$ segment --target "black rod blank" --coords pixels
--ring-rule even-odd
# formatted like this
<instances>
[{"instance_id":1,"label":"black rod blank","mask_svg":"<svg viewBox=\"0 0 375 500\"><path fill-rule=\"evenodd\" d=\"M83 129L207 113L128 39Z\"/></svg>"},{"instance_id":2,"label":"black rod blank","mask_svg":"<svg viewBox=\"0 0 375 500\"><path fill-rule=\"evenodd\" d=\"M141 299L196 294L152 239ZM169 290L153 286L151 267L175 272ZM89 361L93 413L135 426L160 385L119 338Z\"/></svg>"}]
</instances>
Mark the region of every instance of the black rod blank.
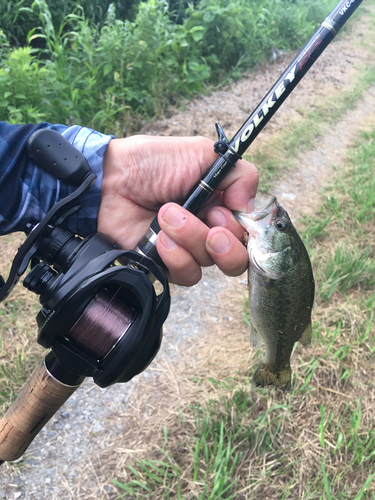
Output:
<instances>
[{"instance_id":1,"label":"black rod blank","mask_svg":"<svg viewBox=\"0 0 375 500\"><path fill-rule=\"evenodd\" d=\"M341 0L319 27L314 34L276 82L234 136L229 142L227 152L218 158L208 170L203 178L192 191L183 205L186 209L195 214L200 210L212 193L231 169L233 165L243 154L297 85L345 23L358 7L363 0Z\"/></svg>"},{"instance_id":2,"label":"black rod blank","mask_svg":"<svg viewBox=\"0 0 375 500\"><path fill-rule=\"evenodd\" d=\"M204 176L191 191L186 200L182 206L193 214L197 214L238 160L243 154L286 99L343 26L359 6L363 0L341 0L318 28L314 34L300 52L290 64L230 141L227 141L224 151L206 172ZM156 216L148 232L138 245L137 250L153 259L157 264L164 266L156 250L156 237L160 229ZM223 133L219 127L218 131L219 139L223 146Z\"/></svg>"}]
</instances>

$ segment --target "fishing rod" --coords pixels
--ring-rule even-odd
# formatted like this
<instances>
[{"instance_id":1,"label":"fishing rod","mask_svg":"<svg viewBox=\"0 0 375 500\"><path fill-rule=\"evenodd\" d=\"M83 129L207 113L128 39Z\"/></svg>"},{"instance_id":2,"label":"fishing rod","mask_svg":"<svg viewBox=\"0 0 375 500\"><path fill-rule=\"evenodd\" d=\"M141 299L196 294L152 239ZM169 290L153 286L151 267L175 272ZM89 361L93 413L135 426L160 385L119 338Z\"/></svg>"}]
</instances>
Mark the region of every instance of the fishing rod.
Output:
<instances>
[{"instance_id":1,"label":"fishing rod","mask_svg":"<svg viewBox=\"0 0 375 500\"><path fill-rule=\"evenodd\" d=\"M314 34L260 102L231 140L228 139L220 125L216 123L218 139L214 147L219 157L208 170L205 175L191 191L186 200L182 206L193 214L197 214L229 172L283 103L350 17L363 1L361 0L341 0L319 27ZM150 229L138 245L137 250L150 257L161 266L165 267L156 250L156 241L160 228L156 217L151 224Z\"/></svg>"},{"instance_id":2,"label":"fishing rod","mask_svg":"<svg viewBox=\"0 0 375 500\"><path fill-rule=\"evenodd\" d=\"M156 239L160 228L155 218L146 236L139 243L136 251L123 250L111 239L99 233L84 239L70 233L64 225L64 220L80 208L78 198L88 190L95 181L95 177L85 159L73 146L52 130L39 130L32 135L28 142L28 152L37 164L57 177L78 187L74 192L53 207L38 225L26 228L27 237L15 256L7 283L0 276L0 302L7 297L31 262L31 269L23 285L40 296L42 308L37 316L39 344L51 350L22 390L17 399L0 421L0 464L19 459L42 428L87 377L91 377L102 388L118 382L126 382L146 368L155 356L160 346L163 324L169 312L170 298L168 284L159 267L165 267L156 250ZM195 214L201 209L236 163L357 8L363 0L341 0L261 101L231 140L227 138L220 125L216 124L218 138L214 146L218 158L192 190L182 207ZM163 291L157 294L152 284L155 280L161 283ZM120 258L122 266L114 265Z\"/></svg>"}]
</instances>

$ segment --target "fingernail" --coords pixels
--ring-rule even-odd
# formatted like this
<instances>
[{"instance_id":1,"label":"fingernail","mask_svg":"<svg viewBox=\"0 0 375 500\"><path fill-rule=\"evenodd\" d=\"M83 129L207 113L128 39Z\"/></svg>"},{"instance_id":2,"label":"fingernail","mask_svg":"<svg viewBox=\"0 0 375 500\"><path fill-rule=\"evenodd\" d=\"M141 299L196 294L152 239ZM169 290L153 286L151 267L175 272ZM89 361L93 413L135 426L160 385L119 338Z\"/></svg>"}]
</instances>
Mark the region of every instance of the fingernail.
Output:
<instances>
[{"instance_id":1,"label":"fingernail","mask_svg":"<svg viewBox=\"0 0 375 500\"><path fill-rule=\"evenodd\" d=\"M228 237L225 232L221 231L222 232L218 232L211 236L207 243L215 253L219 254L223 254L227 253L230 248L230 241Z\"/></svg>"},{"instance_id":2,"label":"fingernail","mask_svg":"<svg viewBox=\"0 0 375 500\"><path fill-rule=\"evenodd\" d=\"M212 227L217 227L215 226L225 227L226 225L226 220L225 216L220 209L211 209L207 214L207 219L206 217L208 224Z\"/></svg>"},{"instance_id":3,"label":"fingernail","mask_svg":"<svg viewBox=\"0 0 375 500\"><path fill-rule=\"evenodd\" d=\"M168 208L168 209L163 216L164 221L174 228L180 228L184 223L186 219L186 214L185 216L184 212L174 205L173 205Z\"/></svg>"},{"instance_id":4,"label":"fingernail","mask_svg":"<svg viewBox=\"0 0 375 500\"><path fill-rule=\"evenodd\" d=\"M160 232L158 236L163 246L168 250L172 250L176 248L177 246L177 244L167 235L163 232Z\"/></svg>"},{"instance_id":5,"label":"fingernail","mask_svg":"<svg viewBox=\"0 0 375 500\"><path fill-rule=\"evenodd\" d=\"M246 213L250 213L254 211L254 201L255 201L254 199L250 199L247 205Z\"/></svg>"}]
</instances>

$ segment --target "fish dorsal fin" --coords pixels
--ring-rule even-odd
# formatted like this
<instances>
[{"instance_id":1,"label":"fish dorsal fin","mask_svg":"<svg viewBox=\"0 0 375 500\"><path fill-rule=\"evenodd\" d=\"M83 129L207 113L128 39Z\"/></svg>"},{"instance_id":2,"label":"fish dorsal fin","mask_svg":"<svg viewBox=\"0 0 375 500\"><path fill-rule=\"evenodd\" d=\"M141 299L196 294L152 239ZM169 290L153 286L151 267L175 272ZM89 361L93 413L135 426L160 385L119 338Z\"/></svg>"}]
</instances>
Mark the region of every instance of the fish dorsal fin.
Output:
<instances>
[{"instance_id":1,"label":"fish dorsal fin","mask_svg":"<svg viewBox=\"0 0 375 500\"><path fill-rule=\"evenodd\" d=\"M260 348L263 342L263 340L261 336L254 325L252 321L251 323L250 330L250 344L252 348L256 351Z\"/></svg>"},{"instance_id":2,"label":"fish dorsal fin","mask_svg":"<svg viewBox=\"0 0 375 500\"><path fill-rule=\"evenodd\" d=\"M311 321L307 326L302 335L299 341L303 345L306 347L307 347L311 344L312 336L312 326Z\"/></svg>"}]
</instances>

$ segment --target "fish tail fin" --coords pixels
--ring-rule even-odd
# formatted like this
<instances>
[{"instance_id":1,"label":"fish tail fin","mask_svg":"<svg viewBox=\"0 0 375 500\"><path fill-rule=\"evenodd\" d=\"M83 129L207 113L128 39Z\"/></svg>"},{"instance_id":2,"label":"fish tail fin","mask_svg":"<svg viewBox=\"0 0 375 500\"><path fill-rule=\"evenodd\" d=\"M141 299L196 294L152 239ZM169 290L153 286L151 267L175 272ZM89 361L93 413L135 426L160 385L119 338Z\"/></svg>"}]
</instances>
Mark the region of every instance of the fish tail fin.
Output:
<instances>
[{"instance_id":1,"label":"fish tail fin","mask_svg":"<svg viewBox=\"0 0 375 500\"><path fill-rule=\"evenodd\" d=\"M291 388L291 369L289 364L283 368L279 369L274 365L262 363L258 368L255 373L253 378L253 382L255 386L259 387L272 386L279 388L285 391L289 391Z\"/></svg>"}]
</instances>

